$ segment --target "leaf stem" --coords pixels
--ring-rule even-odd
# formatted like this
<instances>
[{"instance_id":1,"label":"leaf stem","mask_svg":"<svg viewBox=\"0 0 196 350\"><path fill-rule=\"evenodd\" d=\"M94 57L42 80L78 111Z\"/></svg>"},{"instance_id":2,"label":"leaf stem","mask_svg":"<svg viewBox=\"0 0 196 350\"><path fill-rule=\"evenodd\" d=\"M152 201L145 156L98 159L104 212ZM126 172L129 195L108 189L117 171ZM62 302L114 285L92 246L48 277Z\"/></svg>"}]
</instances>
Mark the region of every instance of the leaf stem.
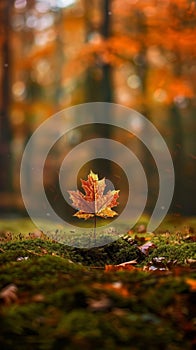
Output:
<instances>
[{"instance_id":1,"label":"leaf stem","mask_svg":"<svg viewBox=\"0 0 196 350\"><path fill-rule=\"evenodd\" d=\"M94 239L96 242L96 225L97 221L96 218L96 214L94 217L94 232L93 230L94 234Z\"/></svg>"}]
</instances>

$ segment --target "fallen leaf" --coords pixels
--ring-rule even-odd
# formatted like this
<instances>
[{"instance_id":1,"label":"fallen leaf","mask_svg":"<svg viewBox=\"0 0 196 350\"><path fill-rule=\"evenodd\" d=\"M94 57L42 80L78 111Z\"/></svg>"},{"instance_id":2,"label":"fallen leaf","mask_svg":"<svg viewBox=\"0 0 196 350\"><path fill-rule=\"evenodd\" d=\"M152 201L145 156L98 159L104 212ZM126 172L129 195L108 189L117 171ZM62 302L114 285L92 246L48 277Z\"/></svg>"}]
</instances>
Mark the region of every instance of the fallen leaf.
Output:
<instances>
[{"instance_id":1,"label":"fallen leaf","mask_svg":"<svg viewBox=\"0 0 196 350\"><path fill-rule=\"evenodd\" d=\"M119 294L124 297L128 297L130 294L130 293L123 283L120 281L116 281L118 282L108 283L101 284L99 283L94 283L93 287L97 289L104 290L114 291L115 293Z\"/></svg>"},{"instance_id":2,"label":"fallen leaf","mask_svg":"<svg viewBox=\"0 0 196 350\"><path fill-rule=\"evenodd\" d=\"M121 263L122 264L118 264L118 266L124 266L128 264L134 265L138 263L137 260L134 259L134 260L129 261Z\"/></svg>"},{"instance_id":3,"label":"fallen leaf","mask_svg":"<svg viewBox=\"0 0 196 350\"><path fill-rule=\"evenodd\" d=\"M156 248L156 245L153 243L149 241L150 242L147 242L141 246L138 247L143 254L148 255L150 250L152 250Z\"/></svg>"},{"instance_id":4,"label":"fallen leaf","mask_svg":"<svg viewBox=\"0 0 196 350\"><path fill-rule=\"evenodd\" d=\"M196 259L187 259L186 258L185 263L189 264L191 268L196 268Z\"/></svg>"},{"instance_id":5,"label":"fallen leaf","mask_svg":"<svg viewBox=\"0 0 196 350\"><path fill-rule=\"evenodd\" d=\"M122 271L126 270L129 271L138 270L142 270L139 268L135 267L131 264L125 263L126 264L114 265L107 265L105 266L105 270L106 272L115 271Z\"/></svg>"},{"instance_id":6,"label":"fallen leaf","mask_svg":"<svg viewBox=\"0 0 196 350\"><path fill-rule=\"evenodd\" d=\"M0 299L2 299L5 304L10 304L14 302L16 302L17 298L17 291L18 289L16 285L15 284L11 284L2 289L2 291L0 293Z\"/></svg>"},{"instance_id":7,"label":"fallen leaf","mask_svg":"<svg viewBox=\"0 0 196 350\"><path fill-rule=\"evenodd\" d=\"M190 289L192 292L196 292L196 280L195 279L187 278L185 279L187 280L185 280L188 285L189 285Z\"/></svg>"},{"instance_id":8,"label":"fallen leaf","mask_svg":"<svg viewBox=\"0 0 196 350\"><path fill-rule=\"evenodd\" d=\"M177 262L177 260L168 260L164 257L162 256L160 257L155 257L151 259L153 260L149 262L143 269L146 271L153 271L157 270L162 271L167 271L172 269L176 266Z\"/></svg>"}]
</instances>

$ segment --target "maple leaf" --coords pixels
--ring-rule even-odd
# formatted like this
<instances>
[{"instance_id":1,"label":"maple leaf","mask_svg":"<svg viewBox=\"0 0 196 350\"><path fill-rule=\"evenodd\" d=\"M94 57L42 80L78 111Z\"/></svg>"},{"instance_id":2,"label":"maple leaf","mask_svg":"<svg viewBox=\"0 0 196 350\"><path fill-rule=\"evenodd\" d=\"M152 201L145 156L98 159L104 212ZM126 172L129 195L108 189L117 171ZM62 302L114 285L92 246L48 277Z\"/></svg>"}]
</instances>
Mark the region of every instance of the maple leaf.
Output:
<instances>
[{"instance_id":1,"label":"maple leaf","mask_svg":"<svg viewBox=\"0 0 196 350\"><path fill-rule=\"evenodd\" d=\"M105 195L104 192L106 186L105 182L105 178L99 180L98 175L90 171L90 173L87 180L81 179L82 187L85 193L84 194L78 190L76 191L68 191L73 207L80 210L73 215L79 218L88 219L92 217L98 216L103 218L112 217L119 214L111 209L119 204L118 203L117 200L119 196L119 190L109 190Z\"/></svg>"}]
</instances>

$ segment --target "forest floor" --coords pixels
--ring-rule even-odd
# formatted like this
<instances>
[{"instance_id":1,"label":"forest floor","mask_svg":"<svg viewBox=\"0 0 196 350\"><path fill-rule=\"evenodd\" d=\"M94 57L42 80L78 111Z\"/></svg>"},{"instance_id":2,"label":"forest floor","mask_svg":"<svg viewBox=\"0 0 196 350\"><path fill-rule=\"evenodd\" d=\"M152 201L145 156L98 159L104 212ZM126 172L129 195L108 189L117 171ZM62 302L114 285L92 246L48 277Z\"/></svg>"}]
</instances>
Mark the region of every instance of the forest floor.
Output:
<instances>
[{"instance_id":1,"label":"forest floor","mask_svg":"<svg viewBox=\"0 0 196 350\"><path fill-rule=\"evenodd\" d=\"M196 345L195 333L196 321L194 306L196 287L196 237L195 232L196 218L169 218L153 233L146 232L145 220L117 240L101 247L87 248L75 248L58 243L36 230L29 220L0 220L0 348L4 350L66 349L75 350L81 348L88 350L94 349L117 350L135 350L146 349L155 350L159 349L166 350L192 350Z\"/></svg>"}]
</instances>

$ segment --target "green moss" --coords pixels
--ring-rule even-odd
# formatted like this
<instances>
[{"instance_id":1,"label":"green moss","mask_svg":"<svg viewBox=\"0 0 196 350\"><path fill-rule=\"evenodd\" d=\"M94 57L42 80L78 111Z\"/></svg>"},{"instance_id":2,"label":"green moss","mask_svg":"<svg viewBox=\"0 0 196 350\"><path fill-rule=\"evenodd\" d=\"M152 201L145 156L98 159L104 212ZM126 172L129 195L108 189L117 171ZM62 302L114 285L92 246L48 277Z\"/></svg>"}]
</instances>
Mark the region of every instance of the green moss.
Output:
<instances>
[{"instance_id":1,"label":"green moss","mask_svg":"<svg viewBox=\"0 0 196 350\"><path fill-rule=\"evenodd\" d=\"M130 241L122 238L102 247L87 249L80 249L59 244L46 239L24 240L15 240L0 244L0 289L11 283L15 283L18 288L18 300L15 304L5 305L0 301L0 348L8 350L35 350L59 350L64 349L75 350L81 348L88 350L94 349L113 350L143 350L144 348L152 350L177 350L184 349L189 350L193 349L194 329L194 315L192 306L194 299L193 287L190 285L195 277L195 271L186 266L181 268L186 258L195 258L195 244L193 235L188 235L188 242L186 233L179 235L174 232L170 234L151 234L150 239L158 246L149 252L149 257L142 254L139 247L150 234L130 236ZM165 257L165 260L177 260L178 270L162 272L149 272L137 270L118 272L105 272L103 266L109 264L116 264L135 259L141 264L146 265L155 257Z\"/></svg>"},{"instance_id":2,"label":"green moss","mask_svg":"<svg viewBox=\"0 0 196 350\"><path fill-rule=\"evenodd\" d=\"M178 264L184 264L187 258L188 259L196 259L196 243L187 244L175 245L169 245L164 243L160 243L158 247L152 251L150 253L148 257L145 261L145 263L152 260L153 258L158 257L165 257L167 262L168 261L174 261L176 260Z\"/></svg>"},{"instance_id":3,"label":"green moss","mask_svg":"<svg viewBox=\"0 0 196 350\"><path fill-rule=\"evenodd\" d=\"M9 242L0 244L0 264L5 262L14 261L18 258L27 256L30 257L34 254L36 257L36 254L55 254L61 256L61 257L70 259L75 262L81 263L87 266L103 266L107 264L118 264L130 260L137 259L141 260L142 255L140 251L137 247L131 245L123 239L120 239L102 247L93 248L89 249L82 249L66 246L62 244L45 241L39 239L35 240L29 240L25 241Z\"/></svg>"}]
</instances>

